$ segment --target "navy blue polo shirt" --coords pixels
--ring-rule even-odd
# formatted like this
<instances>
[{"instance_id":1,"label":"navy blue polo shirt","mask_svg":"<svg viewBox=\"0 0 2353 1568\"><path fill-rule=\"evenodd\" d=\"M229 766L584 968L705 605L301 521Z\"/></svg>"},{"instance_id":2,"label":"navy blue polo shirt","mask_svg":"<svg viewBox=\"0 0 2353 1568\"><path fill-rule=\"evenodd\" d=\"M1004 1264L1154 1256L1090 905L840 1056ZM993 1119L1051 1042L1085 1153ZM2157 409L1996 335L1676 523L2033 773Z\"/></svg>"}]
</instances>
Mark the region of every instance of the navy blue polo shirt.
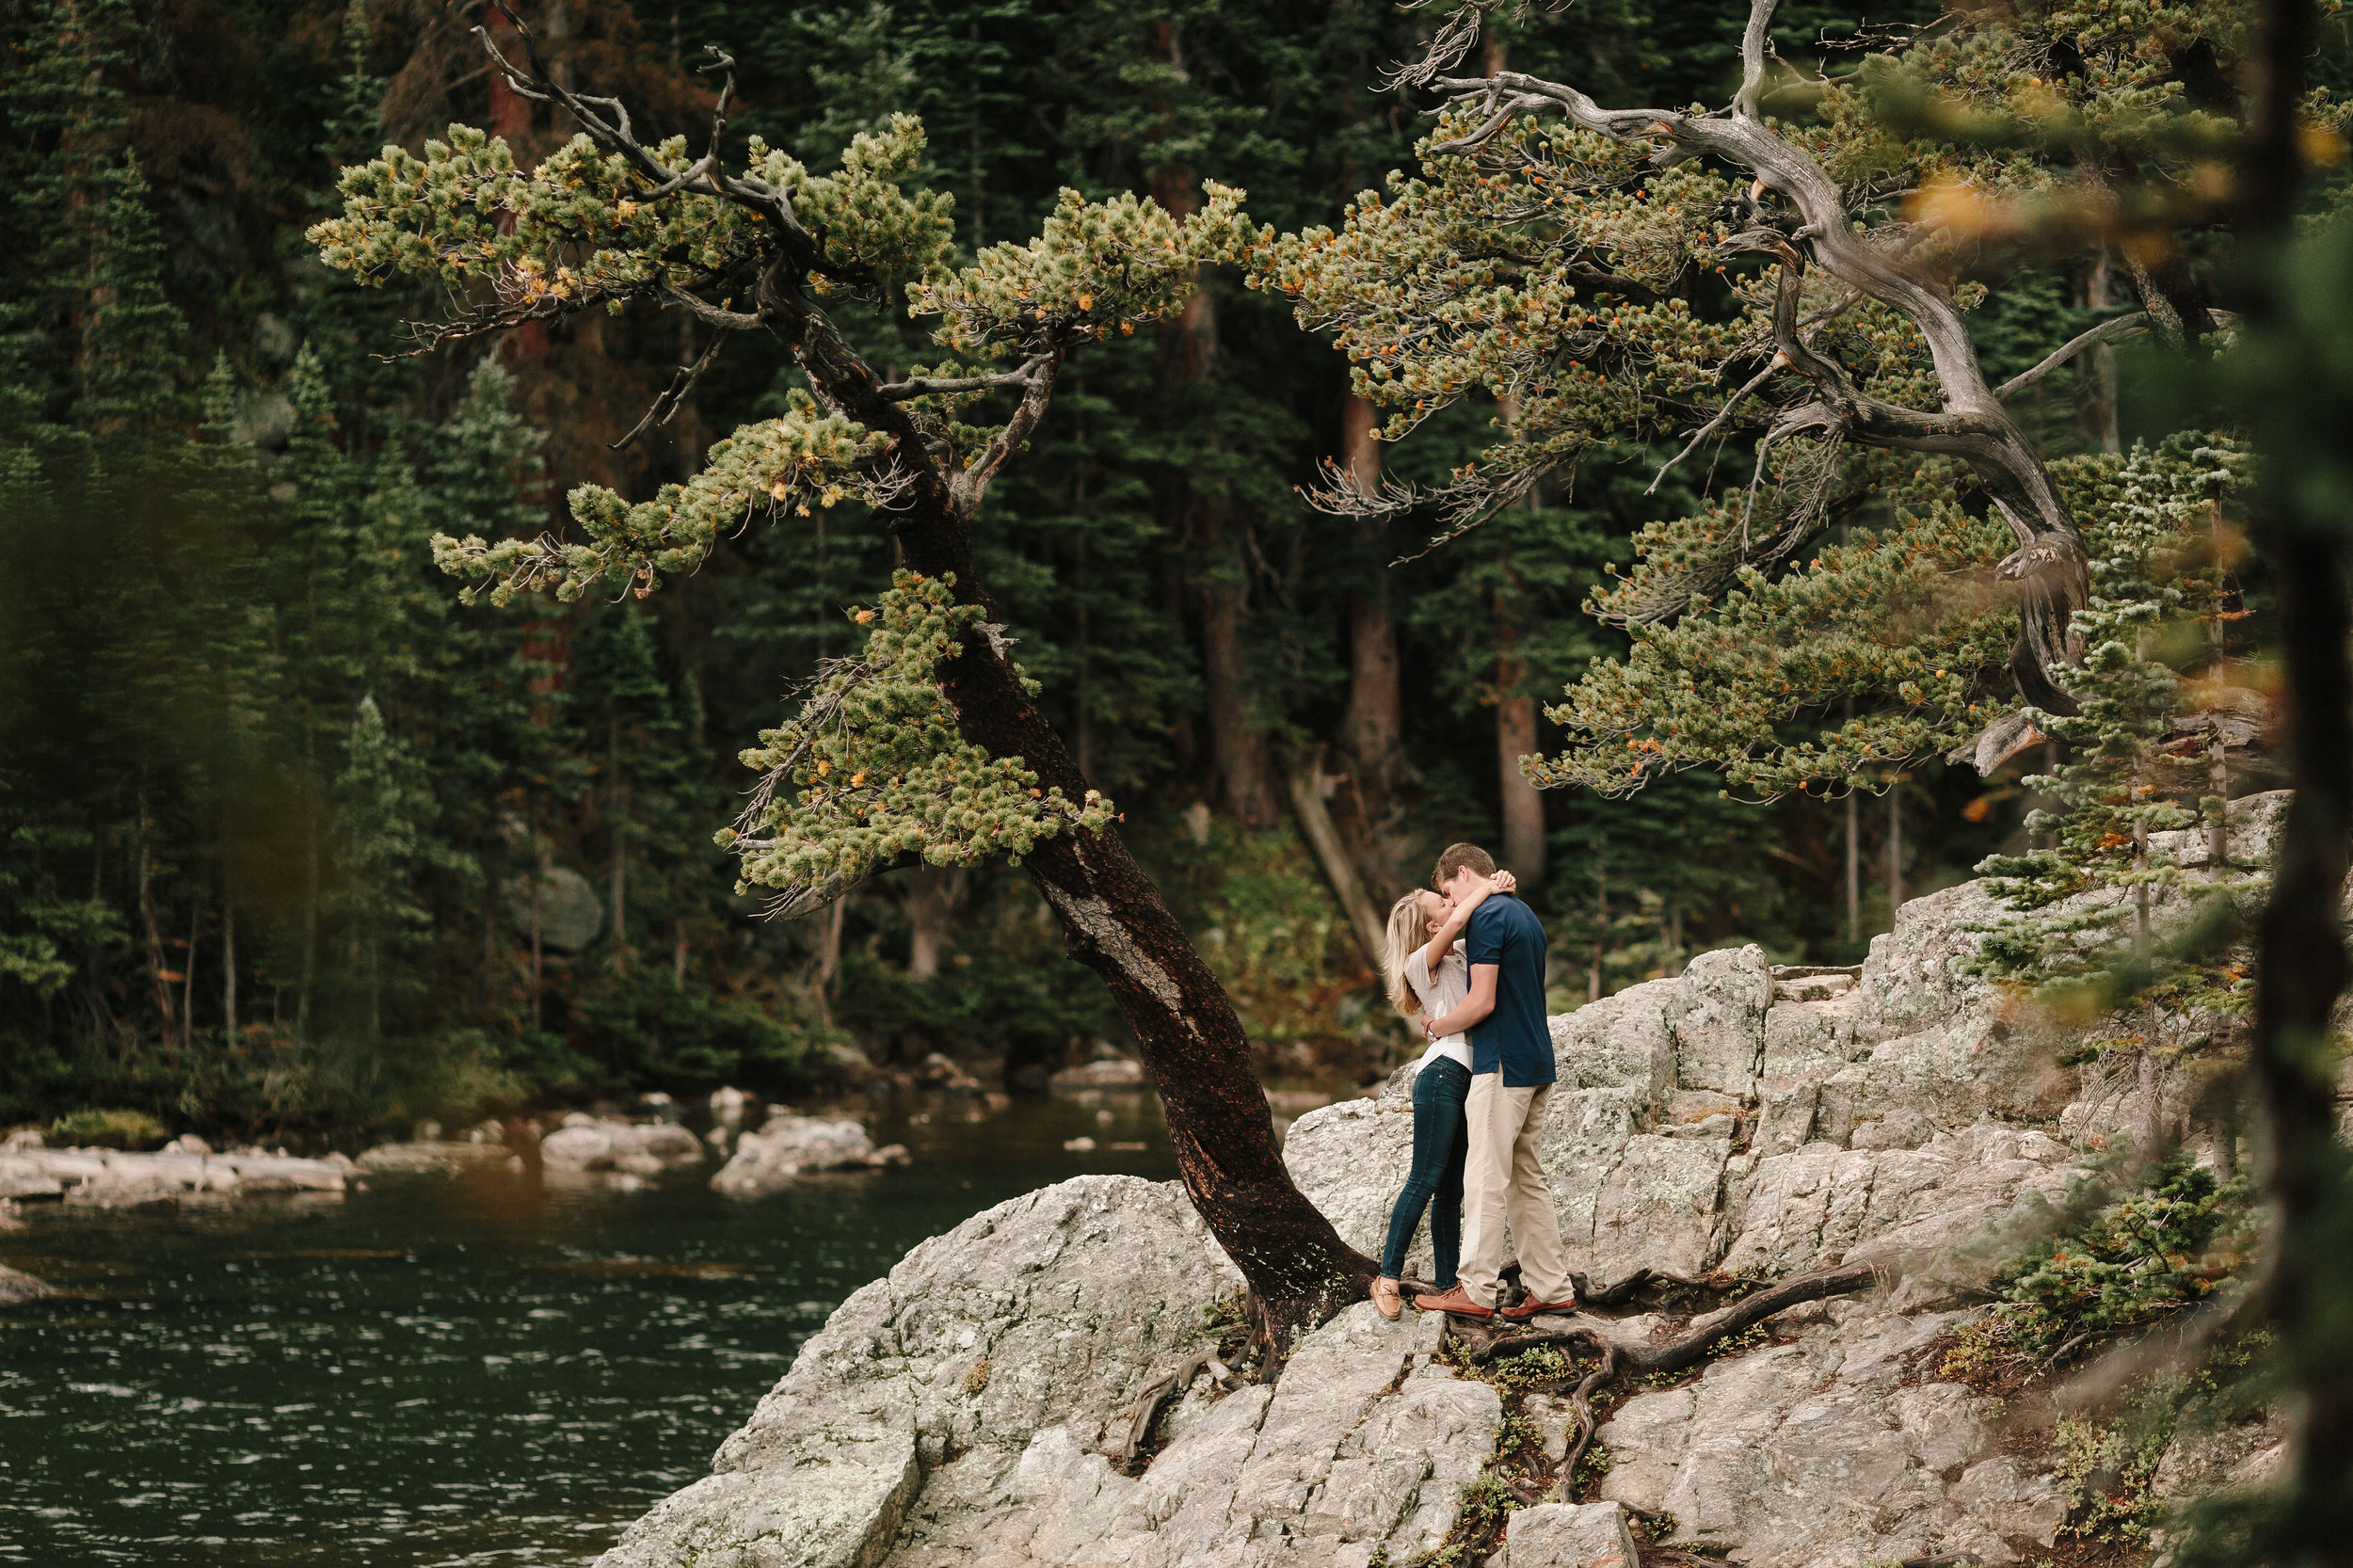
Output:
<instances>
[{"instance_id":1,"label":"navy blue polo shirt","mask_svg":"<svg viewBox=\"0 0 2353 1568\"><path fill-rule=\"evenodd\" d=\"M1530 908L1513 896L1499 894L1487 898L1471 915L1465 936L1468 965L1496 965L1498 970L1495 1007L1489 1016L1470 1029L1474 1076L1501 1070L1503 1086L1515 1089L1553 1083L1557 1075L1545 1007L1545 936Z\"/></svg>"}]
</instances>

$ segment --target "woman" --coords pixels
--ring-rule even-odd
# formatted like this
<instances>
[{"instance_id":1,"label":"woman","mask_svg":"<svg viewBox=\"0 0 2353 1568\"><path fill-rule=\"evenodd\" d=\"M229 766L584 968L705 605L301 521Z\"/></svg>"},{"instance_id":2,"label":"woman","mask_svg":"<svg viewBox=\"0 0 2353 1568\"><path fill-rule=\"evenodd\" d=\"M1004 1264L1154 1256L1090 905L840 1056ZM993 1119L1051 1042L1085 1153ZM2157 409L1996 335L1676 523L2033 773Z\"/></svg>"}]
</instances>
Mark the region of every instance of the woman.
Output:
<instances>
[{"instance_id":1,"label":"woman","mask_svg":"<svg viewBox=\"0 0 2353 1568\"><path fill-rule=\"evenodd\" d=\"M1453 1288L1460 1254L1461 1210L1467 1133L1464 1108L1470 1085L1471 1051L1466 1035L1456 1033L1434 1040L1415 1065L1413 1164L1393 1209L1380 1276L1371 1285L1371 1300L1384 1317L1395 1320L1401 1313L1401 1280L1406 1253L1426 1208L1430 1211L1435 1293ZM1394 904L1387 924L1385 967L1388 998L1402 1017L1442 1017L1461 1004L1469 989L1466 962L1457 941L1472 913L1486 897L1515 886L1510 872L1500 872L1459 904L1427 889L1406 894Z\"/></svg>"}]
</instances>

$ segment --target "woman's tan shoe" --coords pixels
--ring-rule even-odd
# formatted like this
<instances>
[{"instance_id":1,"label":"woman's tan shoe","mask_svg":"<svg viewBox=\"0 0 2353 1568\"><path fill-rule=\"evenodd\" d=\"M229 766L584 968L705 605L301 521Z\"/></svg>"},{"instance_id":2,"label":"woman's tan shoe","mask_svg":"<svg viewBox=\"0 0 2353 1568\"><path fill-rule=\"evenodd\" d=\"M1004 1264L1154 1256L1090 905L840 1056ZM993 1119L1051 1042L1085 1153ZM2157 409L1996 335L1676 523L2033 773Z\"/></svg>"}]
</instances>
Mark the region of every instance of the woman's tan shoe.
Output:
<instances>
[{"instance_id":1,"label":"woman's tan shoe","mask_svg":"<svg viewBox=\"0 0 2353 1568\"><path fill-rule=\"evenodd\" d=\"M1375 1307L1385 1319L1394 1320L1401 1317L1402 1305L1399 1281L1385 1277L1376 1277L1371 1286L1370 1296Z\"/></svg>"}]
</instances>

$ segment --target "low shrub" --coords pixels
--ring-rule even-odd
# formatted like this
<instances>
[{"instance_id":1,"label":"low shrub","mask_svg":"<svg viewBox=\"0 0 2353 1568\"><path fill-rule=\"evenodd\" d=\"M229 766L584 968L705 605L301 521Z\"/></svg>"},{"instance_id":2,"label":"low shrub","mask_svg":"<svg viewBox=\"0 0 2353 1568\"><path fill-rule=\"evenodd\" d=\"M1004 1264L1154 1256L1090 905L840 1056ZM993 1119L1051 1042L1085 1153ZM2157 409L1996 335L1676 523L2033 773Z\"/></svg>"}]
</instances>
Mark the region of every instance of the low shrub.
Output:
<instances>
[{"instance_id":1,"label":"low shrub","mask_svg":"<svg viewBox=\"0 0 2353 1568\"><path fill-rule=\"evenodd\" d=\"M52 1144L102 1147L129 1151L152 1148L168 1139L168 1129L152 1116L139 1111L87 1108L61 1115L50 1124L45 1137Z\"/></svg>"},{"instance_id":2,"label":"low shrub","mask_svg":"<svg viewBox=\"0 0 2353 1568\"><path fill-rule=\"evenodd\" d=\"M1986 1317L1965 1329L1944 1363L1943 1376L1979 1380L2005 1365L2050 1357L2073 1343L2088 1343L2136 1331L2206 1299L2245 1267L2255 1235L2251 1186L2243 1179L2219 1185L2213 1172L2178 1156L2151 1169L2139 1189L2105 1199L2098 1186L2078 1186L2066 1204L2075 1218L2031 1242L1993 1277L1997 1300Z\"/></svg>"}]
</instances>

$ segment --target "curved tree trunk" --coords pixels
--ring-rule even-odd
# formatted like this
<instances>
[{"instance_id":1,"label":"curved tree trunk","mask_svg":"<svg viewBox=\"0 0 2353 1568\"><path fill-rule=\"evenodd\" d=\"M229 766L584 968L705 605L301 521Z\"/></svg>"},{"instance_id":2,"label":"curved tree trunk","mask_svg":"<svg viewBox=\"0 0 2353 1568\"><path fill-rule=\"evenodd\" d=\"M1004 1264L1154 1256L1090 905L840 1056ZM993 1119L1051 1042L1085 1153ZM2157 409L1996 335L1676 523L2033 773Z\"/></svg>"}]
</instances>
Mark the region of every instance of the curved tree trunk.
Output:
<instances>
[{"instance_id":1,"label":"curved tree trunk","mask_svg":"<svg viewBox=\"0 0 2353 1568\"><path fill-rule=\"evenodd\" d=\"M1348 1245L1291 1182L1278 1151L1266 1098L1252 1068L1247 1035L1225 991L1114 829L1096 836L1064 833L1038 844L1023 864L1060 919L1070 952L1103 978L1134 1037L1161 1100L1187 1194L1251 1287L1261 1326L1276 1357L1288 1352L1292 1336L1364 1293L1378 1266ZM926 452L904 408L879 395L877 378L780 267L763 280L761 294L770 325L816 385L851 418L897 440L880 461L896 460L911 476L902 509L889 514L907 568L925 576L954 579L956 598L1000 619L976 567L967 518L978 496L959 497ZM1088 786L1060 735L1022 689L1008 654L977 631L938 672L965 736L999 758L1020 758L1045 786L1081 799ZM1024 402L1042 413L1056 367L1048 366Z\"/></svg>"}]
</instances>

